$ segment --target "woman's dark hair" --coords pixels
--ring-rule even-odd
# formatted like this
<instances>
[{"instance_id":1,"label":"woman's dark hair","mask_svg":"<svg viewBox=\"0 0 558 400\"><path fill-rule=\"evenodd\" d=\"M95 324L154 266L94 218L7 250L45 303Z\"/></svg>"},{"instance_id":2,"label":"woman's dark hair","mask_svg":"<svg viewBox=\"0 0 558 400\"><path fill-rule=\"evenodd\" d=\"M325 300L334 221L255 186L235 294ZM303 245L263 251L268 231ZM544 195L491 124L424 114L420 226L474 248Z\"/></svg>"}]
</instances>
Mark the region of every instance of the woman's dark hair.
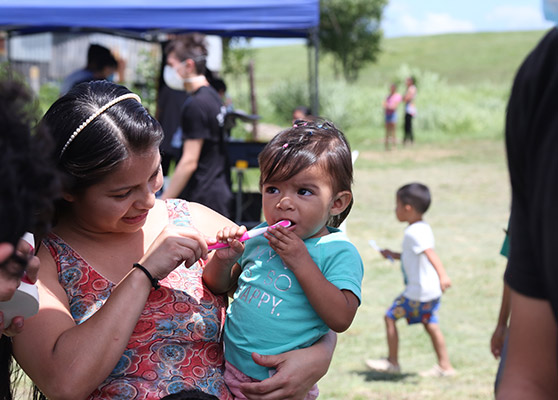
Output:
<instances>
[{"instance_id":1,"label":"woman's dark hair","mask_svg":"<svg viewBox=\"0 0 558 400\"><path fill-rule=\"evenodd\" d=\"M54 165L49 163L48 154L50 143L45 131L32 135L32 126L36 125L37 108L31 93L23 83L22 79L9 70L0 70L0 180L3 186L0 192L0 242L8 242L15 246L26 231L30 231L40 238L48 231L52 213L54 198L58 195L59 183ZM13 400L12 384L16 379L13 373L12 348L11 339L4 335L0 335L0 400Z\"/></svg>"},{"instance_id":2,"label":"woman's dark hair","mask_svg":"<svg viewBox=\"0 0 558 400\"><path fill-rule=\"evenodd\" d=\"M15 246L25 232L30 231L41 237L49 228L53 206L53 200L58 193L59 185L55 168L47 156L52 144L44 127L40 128L36 135L32 135L32 128L36 123L36 107L31 92L18 80L13 76L8 80L0 72L0 180L2 187L0 194L0 242L9 242Z\"/></svg>"},{"instance_id":3,"label":"woman's dark hair","mask_svg":"<svg viewBox=\"0 0 558 400\"><path fill-rule=\"evenodd\" d=\"M133 153L139 153L158 147L164 135L160 125L135 98L128 98L116 103L97 116L82 129L63 151L71 135L75 133L77 128L104 106L116 98L131 93L127 88L107 81L94 81L77 85L52 105L43 118L42 124L47 126L52 133L55 141L54 157L63 176L63 184L65 192L79 194L92 185L101 181Z\"/></svg>"},{"instance_id":4,"label":"woman's dark hair","mask_svg":"<svg viewBox=\"0 0 558 400\"><path fill-rule=\"evenodd\" d=\"M421 214L425 213L428 209L431 203L431 195L429 190L427 186L423 184L419 183L411 183L405 185L398 189L397 193L397 197L403 205L408 205L412 206L415 210Z\"/></svg>"},{"instance_id":5,"label":"woman's dark hair","mask_svg":"<svg viewBox=\"0 0 558 400\"><path fill-rule=\"evenodd\" d=\"M177 393L171 394L164 397L160 400L219 400L216 396L208 394L200 390L193 389L189 390L184 390Z\"/></svg>"},{"instance_id":6,"label":"woman's dark hair","mask_svg":"<svg viewBox=\"0 0 558 400\"><path fill-rule=\"evenodd\" d=\"M258 157L260 169L260 187L270 181L284 181L312 166L318 165L324 168L331 180L333 192L348 191L352 192L353 174L353 169L350 146L343 133L330 122L323 120L315 120L313 121L296 121L293 127L277 134L264 148ZM329 218L328 225L338 227L348 215L353 203L352 198L350 204L341 214Z\"/></svg>"}]
</instances>

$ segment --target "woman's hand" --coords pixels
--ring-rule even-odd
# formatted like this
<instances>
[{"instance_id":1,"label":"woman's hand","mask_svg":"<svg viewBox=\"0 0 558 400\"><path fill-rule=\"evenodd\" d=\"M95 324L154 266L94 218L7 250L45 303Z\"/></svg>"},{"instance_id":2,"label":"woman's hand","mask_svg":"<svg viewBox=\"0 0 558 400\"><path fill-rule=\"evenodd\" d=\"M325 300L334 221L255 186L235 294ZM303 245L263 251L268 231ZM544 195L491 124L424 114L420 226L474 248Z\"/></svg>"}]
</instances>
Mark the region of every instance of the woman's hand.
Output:
<instances>
[{"instance_id":1,"label":"woman's hand","mask_svg":"<svg viewBox=\"0 0 558 400\"><path fill-rule=\"evenodd\" d=\"M183 262L187 268L200 259L207 259L208 251L206 241L203 235L197 229L190 227L184 227L172 225L167 225L154 241L139 262L150 272L152 276L158 279L163 279L173 270Z\"/></svg>"},{"instance_id":2,"label":"woman's hand","mask_svg":"<svg viewBox=\"0 0 558 400\"><path fill-rule=\"evenodd\" d=\"M253 352L252 357L257 364L276 369L276 374L271 377L260 382L248 383L241 383L240 388L243 394L250 400L302 400L317 381L326 374L333 355L336 341L336 333L330 331L309 348L295 350L277 355L260 355Z\"/></svg>"}]
</instances>

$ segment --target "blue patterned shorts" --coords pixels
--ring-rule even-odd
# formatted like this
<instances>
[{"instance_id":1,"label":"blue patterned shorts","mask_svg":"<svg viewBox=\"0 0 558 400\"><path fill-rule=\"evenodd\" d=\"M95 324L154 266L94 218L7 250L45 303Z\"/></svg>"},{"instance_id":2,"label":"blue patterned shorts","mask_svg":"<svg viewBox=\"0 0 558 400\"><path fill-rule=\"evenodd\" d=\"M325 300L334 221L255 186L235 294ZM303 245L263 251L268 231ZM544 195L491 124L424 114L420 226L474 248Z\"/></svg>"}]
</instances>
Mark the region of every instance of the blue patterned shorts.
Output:
<instances>
[{"instance_id":1,"label":"blue patterned shorts","mask_svg":"<svg viewBox=\"0 0 558 400\"><path fill-rule=\"evenodd\" d=\"M390 318L396 320L405 317L409 325L417 323L421 323L425 324L430 323L439 323L438 312L440 305L441 298L426 302L413 301L401 295L395 299L391 307L387 310L385 315Z\"/></svg>"}]
</instances>

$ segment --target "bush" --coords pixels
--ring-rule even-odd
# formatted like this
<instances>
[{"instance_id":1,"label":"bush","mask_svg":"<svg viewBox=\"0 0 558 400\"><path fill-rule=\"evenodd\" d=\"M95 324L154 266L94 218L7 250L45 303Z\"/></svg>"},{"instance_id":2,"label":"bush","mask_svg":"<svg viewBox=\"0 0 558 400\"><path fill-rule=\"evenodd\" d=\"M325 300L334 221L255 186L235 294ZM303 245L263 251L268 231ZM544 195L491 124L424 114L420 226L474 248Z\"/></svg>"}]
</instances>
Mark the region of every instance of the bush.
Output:
<instances>
[{"instance_id":1,"label":"bush","mask_svg":"<svg viewBox=\"0 0 558 400\"><path fill-rule=\"evenodd\" d=\"M382 103L388 92L388 87L391 82L398 82L398 92L403 93L405 89L405 77L413 75L417 82L417 97L415 102L418 110L414 123L417 140L423 142L447 140L464 137L494 139L502 136L505 106L510 89L501 84L472 86L452 85L435 73L410 68L406 65L401 65L384 87L372 86L368 87L343 81L319 82L320 116L332 121L344 131L352 143L365 146L382 141L385 133ZM260 102L263 116L266 110L273 114L274 122L281 124L290 122L291 113L296 106L308 103L308 83L303 80L287 80L272 86L267 94L260 94ZM402 104L399 110L399 122L398 131L402 132L404 109Z\"/></svg>"}]
</instances>

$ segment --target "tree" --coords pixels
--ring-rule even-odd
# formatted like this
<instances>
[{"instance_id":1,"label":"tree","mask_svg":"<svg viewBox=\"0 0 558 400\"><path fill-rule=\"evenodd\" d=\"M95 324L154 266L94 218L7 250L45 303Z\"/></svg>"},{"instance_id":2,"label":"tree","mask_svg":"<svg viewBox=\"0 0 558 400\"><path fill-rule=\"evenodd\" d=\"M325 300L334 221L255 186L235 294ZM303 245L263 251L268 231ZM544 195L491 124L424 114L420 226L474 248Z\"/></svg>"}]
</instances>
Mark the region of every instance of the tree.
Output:
<instances>
[{"instance_id":1,"label":"tree","mask_svg":"<svg viewBox=\"0 0 558 400\"><path fill-rule=\"evenodd\" d=\"M380 42L383 35L380 26L383 10L389 0L320 0L320 27L319 34L320 46L324 51L332 54L336 63L341 63L344 79L349 82L356 80L360 70L366 62L375 62L380 49Z\"/></svg>"}]
</instances>

